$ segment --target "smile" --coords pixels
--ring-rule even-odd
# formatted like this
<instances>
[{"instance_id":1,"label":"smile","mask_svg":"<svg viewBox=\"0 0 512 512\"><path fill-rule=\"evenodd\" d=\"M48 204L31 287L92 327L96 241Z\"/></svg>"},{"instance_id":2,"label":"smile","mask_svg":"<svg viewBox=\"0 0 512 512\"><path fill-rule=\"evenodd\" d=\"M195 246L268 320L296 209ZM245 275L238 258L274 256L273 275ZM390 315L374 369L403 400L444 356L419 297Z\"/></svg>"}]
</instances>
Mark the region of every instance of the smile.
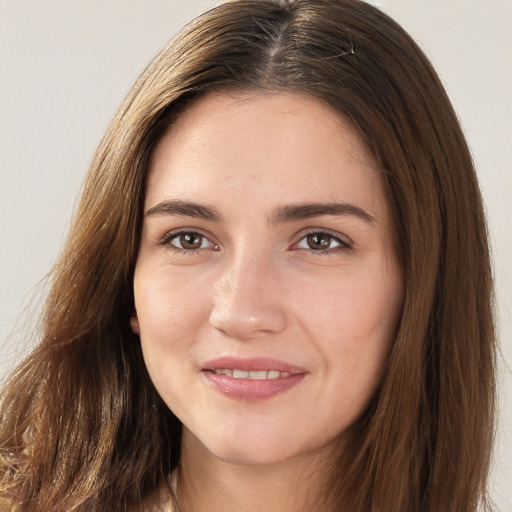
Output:
<instances>
[{"instance_id":1,"label":"smile","mask_svg":"<svg viewBox=\"0 0 512 512\"><path fill-rule=\"evenodd\" d=\"M218 358L203 364L201 373L207 384L218 393L229 399L233 399L238 401L253 402L268 400L289 391L299 385L309 372L293 364L267 357L257 357L245 358L228 356Z\"/></svg>"},{"instance_id":2,"label":"smile","mask_svg":"<svg viewBox=\"0 0 512 512\"><path fill-rule=\"evenodd\" d=\"M288 377L290 376L290 372L283 372L275 370L266 370L248 371L237 369L215 369L214 372L218 375L225 375L237 379L263 380L270 379L276 379Z\"/></svg>"}]
</instances>

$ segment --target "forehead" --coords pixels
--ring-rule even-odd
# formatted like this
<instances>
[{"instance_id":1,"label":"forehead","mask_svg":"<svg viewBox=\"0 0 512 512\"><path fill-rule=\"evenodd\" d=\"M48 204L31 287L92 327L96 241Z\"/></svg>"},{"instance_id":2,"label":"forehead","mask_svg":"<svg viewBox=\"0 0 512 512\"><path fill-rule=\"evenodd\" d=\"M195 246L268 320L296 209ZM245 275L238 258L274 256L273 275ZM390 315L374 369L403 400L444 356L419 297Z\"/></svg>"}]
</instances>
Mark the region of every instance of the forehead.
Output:
<instances>
[{"instance_id":1,"label":"forehead","mask_svg":"<svg viewBox=\"0 0 512 512\"><path fill-rule=\"evenodd\" d=\"M155 147L151 155L146 192L146 207L168 197L213 202L257 194L262 202L354 201L363 203L371 210L379 209L385 200L381 174L375 168L372 158L363 141L347 121L320 101L307 95L288 93L256 93L232 95L213 93L203 97L178 116Z\"/></svg>"}]
</instances>

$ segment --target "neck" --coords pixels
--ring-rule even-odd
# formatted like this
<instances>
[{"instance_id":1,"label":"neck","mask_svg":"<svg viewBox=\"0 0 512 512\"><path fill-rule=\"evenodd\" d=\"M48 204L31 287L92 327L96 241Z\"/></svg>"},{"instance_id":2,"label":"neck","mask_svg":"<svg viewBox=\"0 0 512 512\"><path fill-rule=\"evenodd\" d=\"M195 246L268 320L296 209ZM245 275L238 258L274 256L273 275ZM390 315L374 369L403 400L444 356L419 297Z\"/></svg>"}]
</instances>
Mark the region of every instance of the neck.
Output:
<instances>
[{"instance_id":1,"label":"neck","mask_svg":"<svg viewBox=\"0 0 512 512\"><path fill-rule=\"evenodd\" d=\"M312 512L329 510L325 502L326 491L323 486L326 476L326 460L317 454L266 464L241 464L219 459L207 451L203 445L190 434L185 433L182 443L182 453L179 467L177 487L180 503L183 509L192 512L238 512L242 510L246 512ZM329 448L331 455L333 447Z\"/></svg>"}]
</instances>

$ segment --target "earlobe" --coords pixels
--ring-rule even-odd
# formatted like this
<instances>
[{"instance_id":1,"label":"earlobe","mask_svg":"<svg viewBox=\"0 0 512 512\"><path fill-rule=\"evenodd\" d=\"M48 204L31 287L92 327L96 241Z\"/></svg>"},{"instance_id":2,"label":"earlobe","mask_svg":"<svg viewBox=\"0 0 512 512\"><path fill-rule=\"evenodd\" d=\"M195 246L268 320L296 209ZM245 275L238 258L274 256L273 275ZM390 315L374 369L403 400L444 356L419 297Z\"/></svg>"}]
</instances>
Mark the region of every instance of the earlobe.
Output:
<instances>
[{"instance_id":1,"label":"earlobe","mask_svg":"<svg viewBox=\"0 0 512 512\"><path fill-rule=\"evenodd\" d=\"M137 335L140 335L140 329L138 319L136 312L134 312L130 318L130 325L133 333Z\"/></svg>"}]
</instances>

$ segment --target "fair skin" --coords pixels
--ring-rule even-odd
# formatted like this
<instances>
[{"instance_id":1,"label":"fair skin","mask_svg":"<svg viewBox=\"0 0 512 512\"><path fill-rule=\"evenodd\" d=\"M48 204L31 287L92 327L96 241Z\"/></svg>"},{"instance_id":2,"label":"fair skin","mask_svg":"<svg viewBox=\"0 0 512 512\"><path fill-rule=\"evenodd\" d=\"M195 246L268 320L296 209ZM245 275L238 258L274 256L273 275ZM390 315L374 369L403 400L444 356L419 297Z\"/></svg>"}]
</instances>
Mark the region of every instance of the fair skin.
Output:
<instances>
[{"instance_id":1,"label":"fair skin","mask_svg":"<svg viewBox=\"0 0 512 512\"><path fill-rule=\"evenodd\" d=\"M325 476L322 470L337 451L340 437L361 415L379 385L400 314L404 286L393 247L393 228L382 180L365 147L348 123L317 100L293 93L258 93L231 95L215 93L200 99L181 115L155 147L149 165L141 242L134 279L136 313L131 326L140 336L145 362L158 392L184 425L178 484L179 496L186 510L209 512L327 510L319 500Z\"/></svg>"}]
</instances>

